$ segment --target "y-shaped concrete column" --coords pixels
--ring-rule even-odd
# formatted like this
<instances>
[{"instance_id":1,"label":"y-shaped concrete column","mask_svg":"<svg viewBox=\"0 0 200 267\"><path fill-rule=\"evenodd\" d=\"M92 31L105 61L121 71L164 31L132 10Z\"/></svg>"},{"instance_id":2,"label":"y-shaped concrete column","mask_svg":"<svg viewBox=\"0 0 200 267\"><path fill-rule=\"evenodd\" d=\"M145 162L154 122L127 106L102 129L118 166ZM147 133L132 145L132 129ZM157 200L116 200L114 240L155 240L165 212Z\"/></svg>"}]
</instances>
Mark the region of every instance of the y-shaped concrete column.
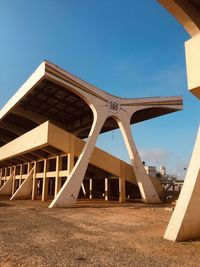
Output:
<instances>
[{"instance_id":1,"label":"y-shaped concrete column","mask_svg":"<svg viewBox=\"0 0 200 267\"><path fill-rule=\"evenodd\" d=\"M52 202L49 207L51 208L56 207L70 207L75 205L81 185L92 153L93 151L99 134L105 121L106 117L104 114L97 114L97 112L94 112L94 120L88 139L87 143L86 143L80 156L68 178L56 197Z\"/></svg>"},{"instance_id":2,"label":"y-shaped concrete column","mask_svg":"<svg viewBox=\"0 0 200 267\"><path fill-rule=\"evenodd\" d=\"M132 135L130 127L130 119L135 112L150 108L161 107L175 109L180 108L182 103L180 98L174 100L173 97L162 99L163 98L155 99L135 99L128 100L115 97L110 98L109 94L106 98L94 96L92 94L84 93L85 98L92 108L94 116L94 120L88 139L78 160L67 180L49 207L70 207L75 204L90 158L94 149L95 144L99 134L106 119L110 117L114 118L118 123L120 128L130 156L137 179L143 202L148 203L160 203L159 197L149 177L146 173L136 148Z\"/></svg>"},{"instance_id":3,"label":"y-shaped concrete column","mask_svg":"<svg viewBox=\"0 0 200 267\"><path fill-rule=\"evenodd\" d=\"M97 107L93 108L94 116L94 120L88 139L80 156L76 164L65 183L50 205L49 208L58 207L70 207L74 205L78 196L79 191L91 156L95 146L96 141L100 132L105 121L109 117L113 117L118 123L120 128L130 156L137 179L143 202L148 203L160 203L159 197L150 179L146 173L144 167L140 158L133 140L131 131L130 126L130 119L133 113L143 108L140 107L132 107L131 109L129 104L125 111L125 106L122 110L120 107L119 100L112 99L106 106L104 103L98 103Z\"/></svg>"},{"instance_id":4,"label":"y-shaped concrete column","mask_svg":"<svg viewBox=\"0 0 200 267\"><path fill-rule=\"evenodd\" d=\"M62 70L57 70L57 67L49 63L46 63L46 70L45 75L52 79L54 79L69 90L76 94L90 106L93 111L94 121L86 144L78 160L64 185L63 186L53 200L49 207L70 207L74 205L78 196L79 191L91 156L98 136L105 121L108 117L113 117L118 121L120 121L121 129L126 142L130 157L133 163L134 170L135 170L138 177L139 188L140 188L143 201L149 203L160 203L159 197L150 179L146 174L133 141L130 129L130 118L135 112L150 109L150 118L156 116L156 110L162 110L163 114L179 110L182 108L182 97L174 97L135 99L126 99L115 97L88 84L73 76L68 73L67 74ZM56 73L56 77L54 77L52 70ZM63 81L63 76L67 77ZM48 73L49 69L50 67L50 73Z\"/></svg>"}]
</instances>

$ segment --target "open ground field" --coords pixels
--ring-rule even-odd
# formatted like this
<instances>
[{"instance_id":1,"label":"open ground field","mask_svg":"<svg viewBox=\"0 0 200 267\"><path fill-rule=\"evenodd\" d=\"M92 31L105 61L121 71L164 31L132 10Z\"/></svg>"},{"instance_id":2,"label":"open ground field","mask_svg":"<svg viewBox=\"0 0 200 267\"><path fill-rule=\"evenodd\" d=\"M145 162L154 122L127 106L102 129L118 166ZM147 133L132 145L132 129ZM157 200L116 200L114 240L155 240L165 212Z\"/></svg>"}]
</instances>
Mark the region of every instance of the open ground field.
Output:
<instances>
[{"instance_id":1,"label":"open ground field","mask_svg":"<svg viewBox=\"0 0 200 267\"><path fill-rule=\"evenodd\" d=\"M66 209L47 209L49 202L43 203L39 201L10 201L4 198L0 198L0 267L22 267L43 266L47 267L54 266L81 266L102 267L115 266L157 267L168 266L200 266L200 241L191 242L175 243L164 240L162 237L170 217L171 212L164 210L164 206L149 206L138 203L129 203L121 205L111 202L107 204L101 201L95 202L79 202L76 208Z\"/></svg>"}]
</instances>

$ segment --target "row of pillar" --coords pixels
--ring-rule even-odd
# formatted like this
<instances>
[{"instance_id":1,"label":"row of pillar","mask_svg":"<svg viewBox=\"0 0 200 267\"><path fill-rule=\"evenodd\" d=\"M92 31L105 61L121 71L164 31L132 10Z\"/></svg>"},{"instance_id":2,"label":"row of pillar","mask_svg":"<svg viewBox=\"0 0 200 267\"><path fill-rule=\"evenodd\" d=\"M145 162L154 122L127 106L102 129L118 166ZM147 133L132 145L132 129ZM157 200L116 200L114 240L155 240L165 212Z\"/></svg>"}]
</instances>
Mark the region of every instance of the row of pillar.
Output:
<instances>
[{"instance_id":1,"label":"row of pillar","mask_svg":"<svg viewBox=\"0 0 200 267\"><path fill-rule=\"evenodd\" d=\"M125 179L119 178L119 202L121 202L121 203L126 201L125 184ZM105 178L104 180L105 182L105 186L104 195L105 201L108 201L109 199L109 178ZM93 197L93 180L91 177L89 180L89 199L92 199Z\"/></svg>"},{"instance_id":2,"label":"row of pillar","mask_svg":"<svg viewBox=\"0 0 200 267\"><path fill-rule=\"evenodd\" d=\"M20 179L15 179L16 173L16 166L10 167L5 169L4 173L4 177L2 177L3 169L0 170L0 179L4 178L4 184L6 181L7 175L9 172L9 176L13 173L12 192L12 196L18 188L19 188L23 181L23 165L20 165L20 170L18 174ZM37 172L37 166L38 162L35 161L27 164L27 176L33 168L32 181L32 200L35 200L37 197L38 184L39 180L36 176ZM62 187L62 177L58 174L62 169L62 158L56 155L56 157L55 183L54 198ZM43 177L40 177L43 179L39 182L42 182L42 201L46 201L48 198L48 180L47 173L49 161L46 159L44 159ZM125 172L122 165L122 174L120 179L119 177L119 202L125 202ZM74 159L75 159L73 154L68 154L67 161L67 170L69 175L72 170L74 166ZM104 197L107 202L109 199L109 178L105 177L105 184ZM91 177L89 180L89 199L93 199L93 180ZM82 188L84 195L86 195L86 193L83 183ZM17 185L16 181L19 181Z\"/></svg>"}]
</instances>

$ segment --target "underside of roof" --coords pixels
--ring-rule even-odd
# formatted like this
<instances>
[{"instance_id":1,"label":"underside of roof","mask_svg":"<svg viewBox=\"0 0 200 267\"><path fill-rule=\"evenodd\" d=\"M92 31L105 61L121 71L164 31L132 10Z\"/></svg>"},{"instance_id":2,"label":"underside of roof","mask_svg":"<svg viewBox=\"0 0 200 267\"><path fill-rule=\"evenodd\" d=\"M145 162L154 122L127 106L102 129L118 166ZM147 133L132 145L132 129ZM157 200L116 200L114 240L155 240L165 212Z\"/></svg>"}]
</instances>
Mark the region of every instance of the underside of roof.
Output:
<instances>
[{"instance_id":1,"label":"underside of roof","mask_svg":"<svg viewBox=\"0 0 200 267\"><path fill-rule=\"evenodd\" d=\"M101 94L107 98L112 96L101 90L64 71L53 64L46 61L39 66L39 67L35 72L11 99L0 111L0 146L10 142L19 136L33 129L48 120L59 127L73 134L82 139L88 136L93 120L93 113L90 107L76 92L73 88L78 88L89 92L97 97ZM143 109L134 113L131 119L131 124L146 120L182 109L182 97L175 97L169 100L164 98L161 98L155 102L154 98L135 99L145 106ZM118 128L116 121L110 117L106 121L100 133L109 131ZM61 82L62 80L68 83L64 87ZM167 104L172 102L172 107Z\"/></svg>"}]
</instances>

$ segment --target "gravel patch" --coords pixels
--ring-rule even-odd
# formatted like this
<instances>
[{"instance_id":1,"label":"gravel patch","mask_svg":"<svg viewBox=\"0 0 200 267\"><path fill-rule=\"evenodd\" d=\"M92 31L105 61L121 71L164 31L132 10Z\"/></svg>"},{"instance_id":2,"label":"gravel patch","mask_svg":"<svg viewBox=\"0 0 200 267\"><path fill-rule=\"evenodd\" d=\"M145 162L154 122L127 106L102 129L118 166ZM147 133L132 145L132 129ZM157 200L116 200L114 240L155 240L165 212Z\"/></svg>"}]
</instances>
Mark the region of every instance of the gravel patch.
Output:
<instances>
[{"instance_id":1,"label":"gravel patch","mask_svg":"<svg viewBox=\"0 0 200 267\"><path fill-rule=\"evenodd\" d=\"M5 199L0 199L0 266L3 267L54 267L52 266L82 267L86 266L91 267L127 266L136 267L161 267L200 266L200 241L191 242L175 243L167 241L162 238L171 214L172 213L165 211L165 206L153 207L137 203L130 203L121 206L116 203L108 205L103 202L90 202L84 205L84 202L79 203L76 208L68 209L48 209L48 203L42 203L38 201L9 201Z\"/></svg>"}]
</instances>

